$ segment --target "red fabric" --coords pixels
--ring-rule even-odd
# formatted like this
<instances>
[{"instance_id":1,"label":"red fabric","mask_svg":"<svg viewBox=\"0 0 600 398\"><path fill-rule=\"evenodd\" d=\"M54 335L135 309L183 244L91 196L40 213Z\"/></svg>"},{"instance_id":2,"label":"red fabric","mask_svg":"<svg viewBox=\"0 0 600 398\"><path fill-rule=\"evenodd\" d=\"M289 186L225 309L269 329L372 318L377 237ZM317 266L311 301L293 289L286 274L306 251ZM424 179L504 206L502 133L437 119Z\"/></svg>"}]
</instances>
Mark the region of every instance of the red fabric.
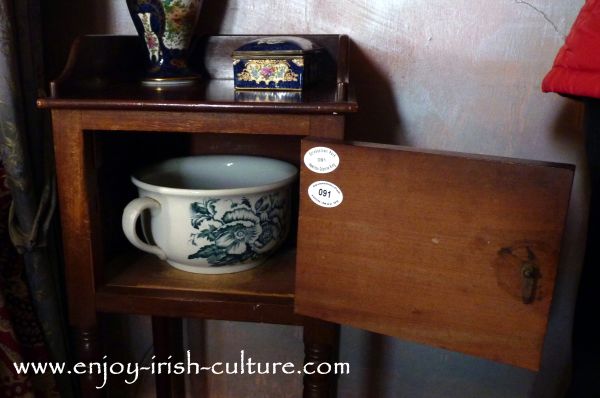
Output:
<instances>
[{"instance_id":1,"label":"red fabric","mask_svg":"<svg viewBox=\"0 0 600 398\"><path fill-rule=\"evenodd\" d=\"M587 0L580 12L563 46L558 53L551 70L543 80L542 87L543 92L555 92L568 95L600 98L600 0Z\"/></svg>"}]
</instances>

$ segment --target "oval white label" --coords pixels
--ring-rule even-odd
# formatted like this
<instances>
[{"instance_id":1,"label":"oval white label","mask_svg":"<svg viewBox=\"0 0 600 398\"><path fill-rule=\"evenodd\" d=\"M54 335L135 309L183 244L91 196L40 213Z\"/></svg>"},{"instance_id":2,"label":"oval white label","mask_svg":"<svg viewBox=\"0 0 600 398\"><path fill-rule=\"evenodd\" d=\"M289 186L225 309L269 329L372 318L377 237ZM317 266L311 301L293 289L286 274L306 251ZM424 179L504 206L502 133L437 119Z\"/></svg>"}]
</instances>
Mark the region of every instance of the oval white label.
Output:
<instances>
[{"instance_id":1,"label":"oval white label","mask_svg":"<svg viewBox=\"0 0 600 398\"><path fill-rule=\"evenodd\" d=\"M340 188L334 184L326 181L316 181L309 186L308 190L308 194L312 201L316 204L322 207L331 208L335 207L342 203L343 199L343 194Z\"/></svg>"},{"instance_id":2,"label":"oval white label","mask_svg":"<svg viewBox=\"0 0 600 398\"><path fill-rule=\"evenodd\" d=\"M322 174L332 172L338 167L340 160L336 152L330 148L324 147L313 147L305 153L304 162L307 168L314 172Z\"/></svg>"}]
</instances>

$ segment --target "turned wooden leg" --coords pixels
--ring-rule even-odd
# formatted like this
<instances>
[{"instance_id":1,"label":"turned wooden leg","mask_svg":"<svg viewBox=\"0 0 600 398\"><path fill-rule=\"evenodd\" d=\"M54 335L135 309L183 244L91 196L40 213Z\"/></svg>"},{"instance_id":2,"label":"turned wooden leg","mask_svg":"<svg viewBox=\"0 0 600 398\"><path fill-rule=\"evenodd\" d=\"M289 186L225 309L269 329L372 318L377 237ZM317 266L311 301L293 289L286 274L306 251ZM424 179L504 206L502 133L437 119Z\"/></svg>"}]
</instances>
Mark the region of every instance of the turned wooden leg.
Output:
<instances>
[{"instance_id":1,"label":"turned wooden leg","mask_svg":"<svg viewBox=\"0 0 600 398\"><path fill-rule=\"evenodd\" d=\"M103 264L101 234L96 186L89 183L96 180L96 169L93 163L94 158L91 154L92 142L84 136L80 111L70 109L53 112L53 128L58 194L60 209L66 284L69 312L69 319L74 332L74 342L78 359L87 366L91 362L97 362L101 360L95 304L95 293L96 283L102 280L98 265ZM107 388L97 389L104 381L102 375L91 375L87 372L78 376L81 383L82 397L95 397L104 395Z\"/></svg>"},{"instance_id":2,"label":"turned wooden leg","mask_svg":"<svg viewBox=\"0 0 600 398\"><path fill-rule=\"evenodd\" d=\"M152 317L152 324L154 348L155 362L171 362L172 364L183 361L183 341L182 318ZM155 374L156 392L156 396L159 398L181 397L185 396L185 386L184 375L179 375L169 374L163 371L161 374Z\"/></svg>"},{"instance_id":3,"label":"turned wooden leg","mask_svg":"<svg viewBox=\"0 0 600 398\"><path fill-rule=\"evenodd\" d=\"M304 383L303 398L329 398L335 396L337 379L336 375L332 374L323 375L316 372L319 363L328 362L332 364L336 362L339 342L339 325L313 319L306 318L304 324L304 331L303 335L305 351L305 364L312 364L306 368L308 372L314 372L314 374L305 374L303 382Z\"/></svg>"},{"instance_id":4,"label":"turned wooden leg","mask_svg":"<svg viewBox=\"0 0 600 398\"><path fill-rule=\"evenodd\" d=\"M73 334L77 358L77 361L86 364L100 362L100 350L97 327L84 330L74 330ZM105 395L106 385L101 389L95 387L103 386L104 382L103 375L97 374L90 374L90 372L86 372L79 377L81 392L83 397L100 397Z\"/></svg>"}]
</instances>

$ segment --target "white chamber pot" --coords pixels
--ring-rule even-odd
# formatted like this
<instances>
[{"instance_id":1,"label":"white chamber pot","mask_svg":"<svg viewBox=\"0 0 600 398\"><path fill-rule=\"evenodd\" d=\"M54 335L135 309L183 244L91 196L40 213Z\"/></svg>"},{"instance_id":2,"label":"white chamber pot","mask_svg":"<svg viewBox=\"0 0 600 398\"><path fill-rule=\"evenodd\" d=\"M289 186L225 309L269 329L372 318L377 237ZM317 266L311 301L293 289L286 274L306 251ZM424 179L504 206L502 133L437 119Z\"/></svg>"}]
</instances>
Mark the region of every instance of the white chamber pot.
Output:
<instances>
[{"instance_id":1,"label":"white chamber pot","mask_svg":"<svg viewBox=\"0 0 600 398\"><path fill-rule=\"evenodd\" d=\"M172 159L135 173L130 179L138 187L139 197L131 201L124 209L122 220L123 231L130 242L139 249L154 254L180 270L197 273L214 274L239 272L258 266L281 245L289 233L290 225L290 199L291 183L296 179L298 171L295 166L279 160L261 157L230 155L206 155ZM136 232L137 221L145 210L150 212L149 225L143 225L145 234L151 234L153 245L141 239Z\"/></svg>"}]
</instances>

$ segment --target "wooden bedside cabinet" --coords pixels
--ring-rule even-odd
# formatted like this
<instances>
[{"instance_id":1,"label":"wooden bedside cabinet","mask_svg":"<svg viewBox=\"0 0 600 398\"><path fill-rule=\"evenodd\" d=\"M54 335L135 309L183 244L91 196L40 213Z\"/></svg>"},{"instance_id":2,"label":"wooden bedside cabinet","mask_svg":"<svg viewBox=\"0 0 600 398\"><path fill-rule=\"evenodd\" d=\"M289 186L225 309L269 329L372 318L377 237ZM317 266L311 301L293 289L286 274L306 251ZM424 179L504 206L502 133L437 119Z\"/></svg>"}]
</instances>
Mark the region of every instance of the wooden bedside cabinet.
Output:
<instances>
[{"instance_id":1,"label":"wooden bedside cabinet","mask_svg":"<svg viewBox=\"0 0 600 398\"><path fill-rule=\"evenodd\" d=\"M233 88L230 53L253 36L211 36L200 47L207 79L197 86L156 90L137 84L145 49L136 36L87 36L75 44L65 71L52 85L52 95L37 102L52 113L70 320L76 334L79 360L94 361L100 357L97 330L97 313L124 313L152 315L157 359L182 350L181 339L166 338L181 333L180 317L189 317L303 325L306 361L318 363L335 359L339 324L346 324L536 370L539 365L573 175L571 166L343 142L345 116L359 109L349 89L346 36L331 35L305 36L322 45L330 56L330 73L325 72L326 80L295 99L243 96L236 98ZM134 169L169 157L204 153L240 153L269 156L292 162L301 168L292 238L269 262L251 271L220 276L185 273L131 247L120 229L121 212L128 201L137 195L128 177ZM303 166L304 153L317 146L332 148L339 156L339 166L329 174L318 174ZM343 201L337 207L318 207L307 194L310 185L319 181L334 183L343 193ZM336 389L333 376L305 375L304 397L330 397ZM181 394L181 383L167 376L158 376L157 395ZM81 385L85 396L98 395L93 378L86 378Z\"/></svg>"}]
</instances>

